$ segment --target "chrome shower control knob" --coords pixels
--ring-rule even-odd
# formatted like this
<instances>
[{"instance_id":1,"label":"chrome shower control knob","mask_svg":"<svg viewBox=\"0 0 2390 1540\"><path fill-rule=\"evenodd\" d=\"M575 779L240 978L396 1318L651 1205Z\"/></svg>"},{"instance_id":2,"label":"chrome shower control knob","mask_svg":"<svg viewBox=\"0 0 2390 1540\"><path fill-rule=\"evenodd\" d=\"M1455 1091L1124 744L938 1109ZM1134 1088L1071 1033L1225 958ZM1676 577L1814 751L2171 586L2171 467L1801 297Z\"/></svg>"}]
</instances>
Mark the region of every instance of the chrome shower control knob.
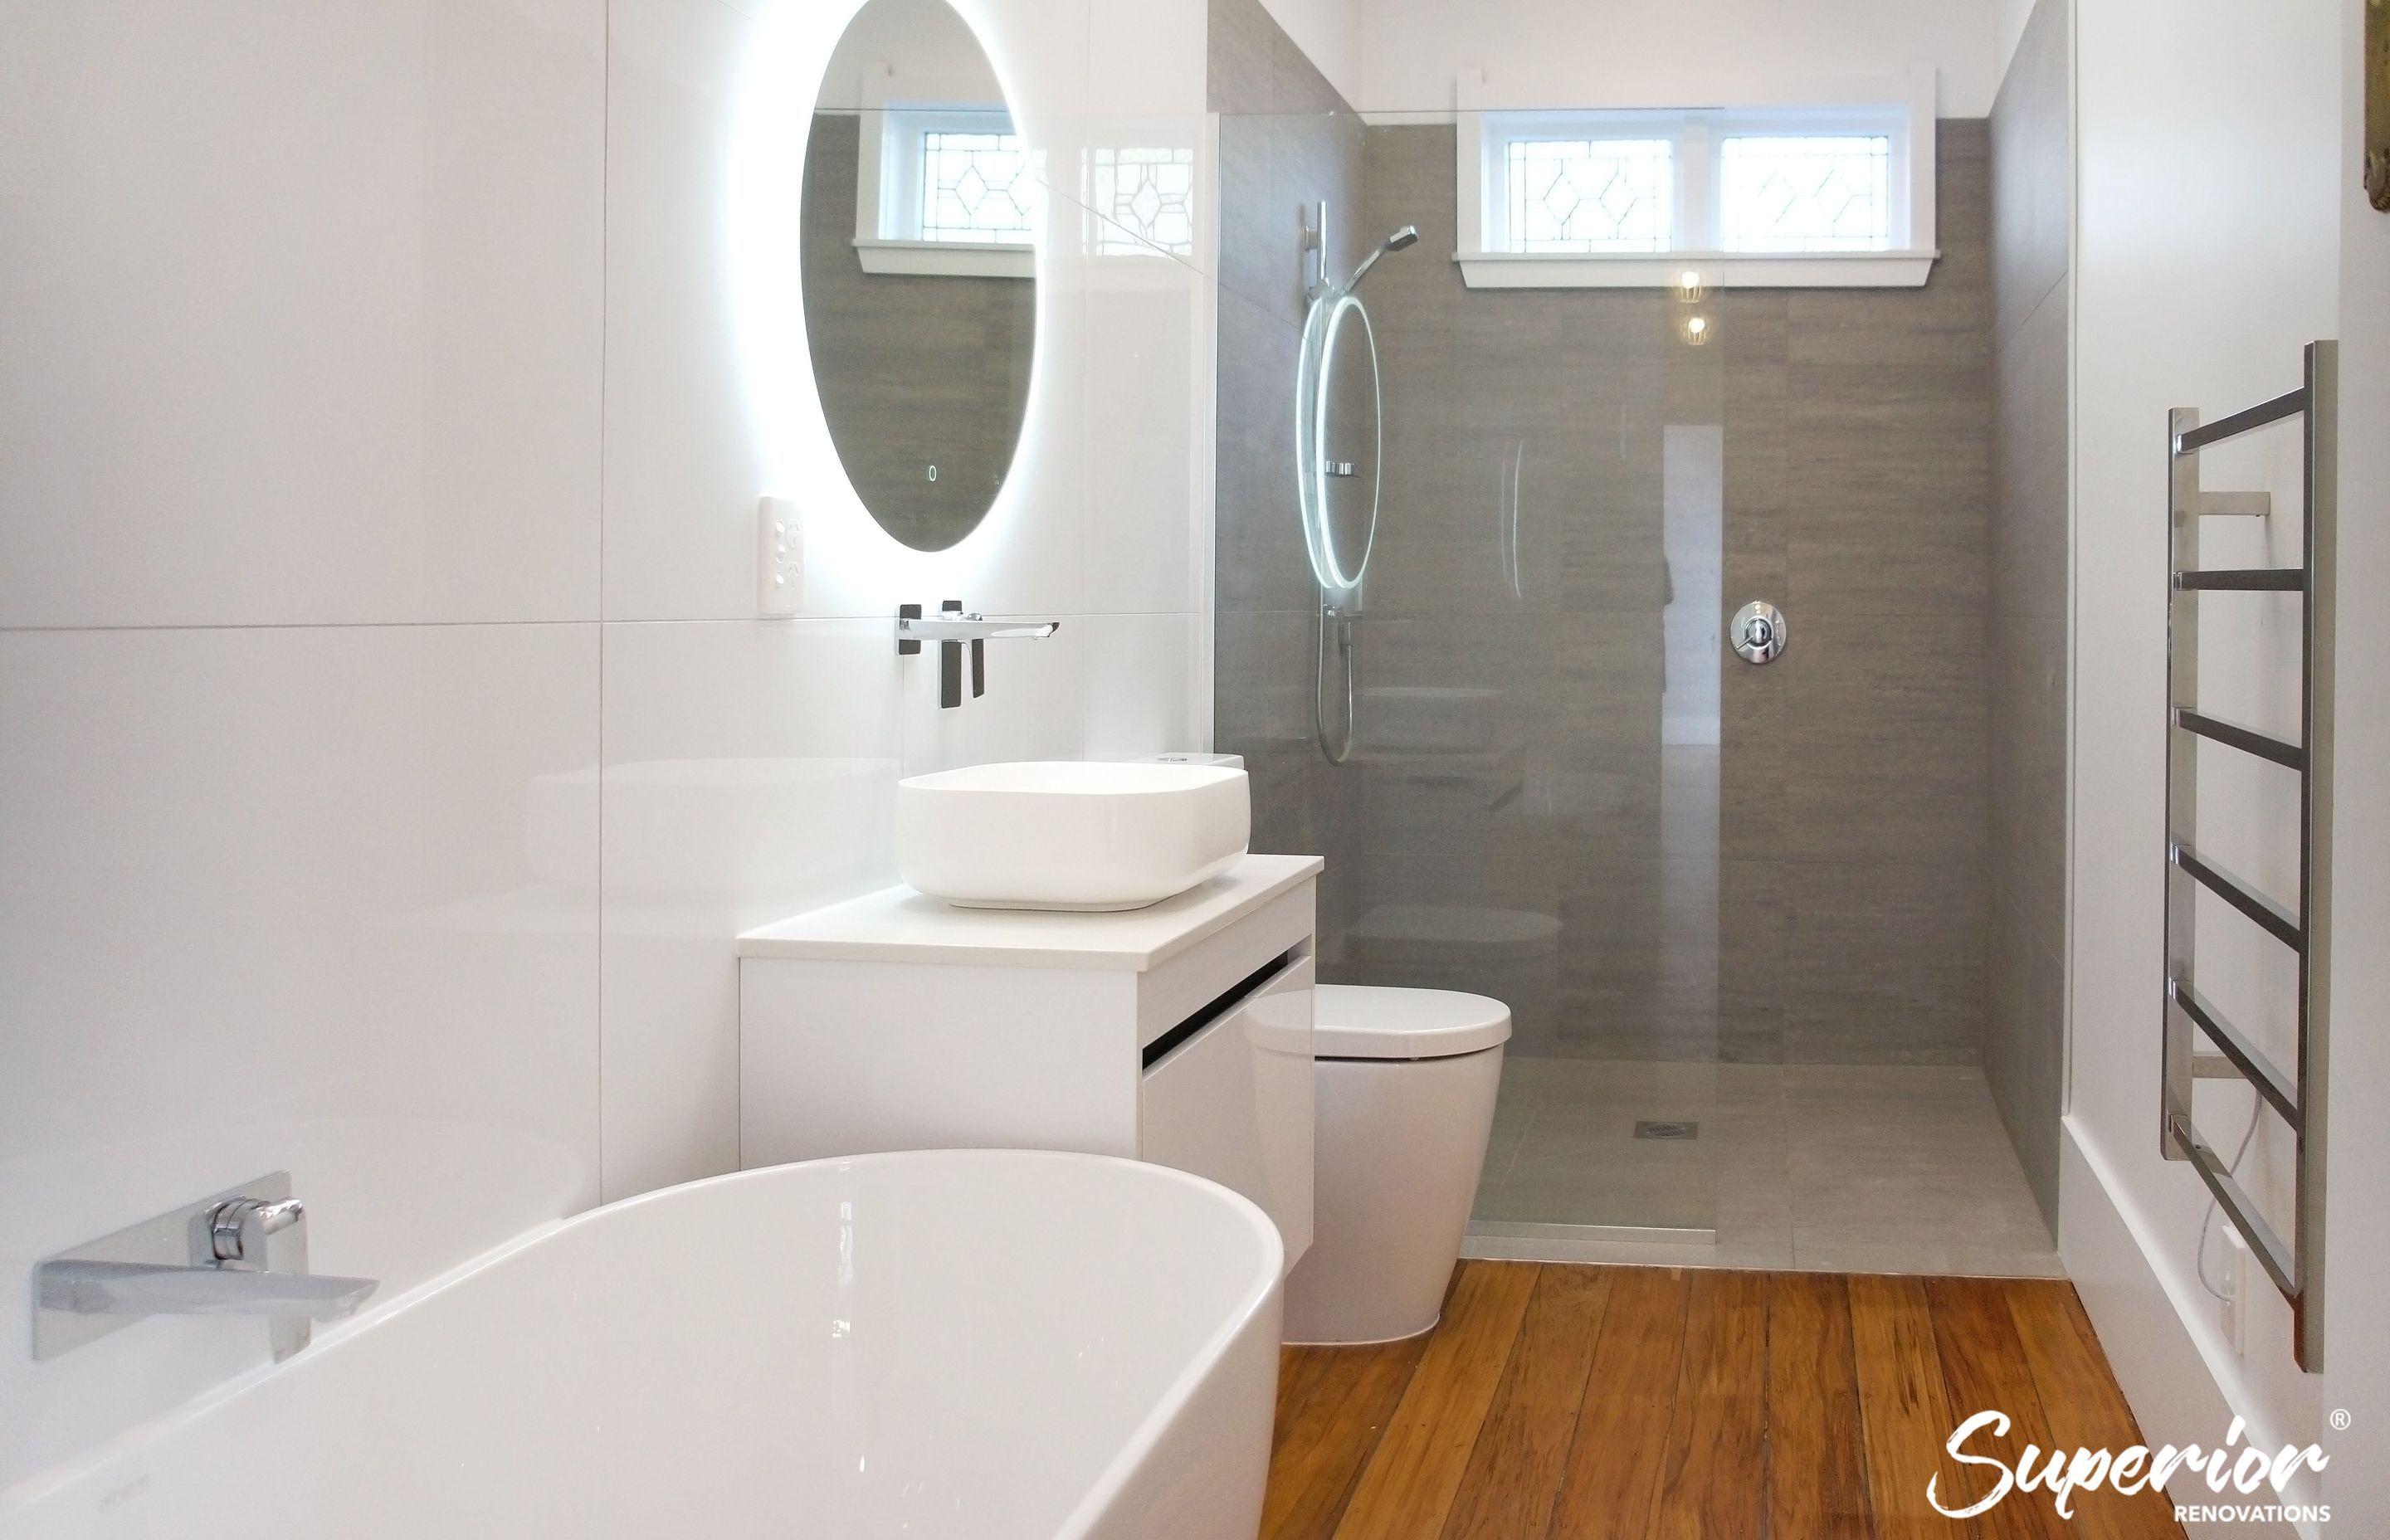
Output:
<instances>
[{"instance_id":1,"label":"chrome shower control knob","mask_svg":"<svg viewBox=\"0 0 2390 1540\"><path fill-rule=\"evenodd\" d=\"M1786 644L1786 628L1783 615L1776 607L1763 600L1754 600L1744 606L1735 614L1729 627L1729 636L1735 651L1747 661L1763 665L1782 653Z\"/></svg>"}]
</instances>

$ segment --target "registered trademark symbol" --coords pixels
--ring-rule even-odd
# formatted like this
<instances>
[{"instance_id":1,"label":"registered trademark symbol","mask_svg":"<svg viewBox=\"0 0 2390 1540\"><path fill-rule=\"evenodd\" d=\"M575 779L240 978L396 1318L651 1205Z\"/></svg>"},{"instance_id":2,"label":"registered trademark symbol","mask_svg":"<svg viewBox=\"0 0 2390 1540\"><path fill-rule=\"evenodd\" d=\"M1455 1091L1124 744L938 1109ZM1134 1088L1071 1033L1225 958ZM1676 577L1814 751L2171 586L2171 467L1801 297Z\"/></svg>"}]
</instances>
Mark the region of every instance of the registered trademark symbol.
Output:
<instances>
[{"instance_id":1,"label":"registered trademark symbol","mask_svg":"<svg viewBox=\"0 0 2390 1540\"><path fill-rule=\"evenodd\" d=\"M2345 1408L2333 1410L2329 1417L2330 1426L2336 1431L2345 1431L2351 1426L2353 1419L2351 1413Z\"/></svg>"}]
</instances>

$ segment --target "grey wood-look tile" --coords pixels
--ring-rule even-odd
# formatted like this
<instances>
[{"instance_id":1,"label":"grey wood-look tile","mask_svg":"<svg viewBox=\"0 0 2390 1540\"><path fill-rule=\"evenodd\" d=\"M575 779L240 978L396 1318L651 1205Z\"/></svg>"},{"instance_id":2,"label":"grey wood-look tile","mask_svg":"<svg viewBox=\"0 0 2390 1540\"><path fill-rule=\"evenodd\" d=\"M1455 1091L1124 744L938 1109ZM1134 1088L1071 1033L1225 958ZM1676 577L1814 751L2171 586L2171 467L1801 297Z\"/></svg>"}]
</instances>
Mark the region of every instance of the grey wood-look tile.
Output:
<instances>
[{"instance_id":1,"label":"grey wood-look tile","mask_svg":"<svg viewBox=\"0 0 2390 1540\"><path fill-rule=\"evenodd\" d=\"M1298 210L1278 206L1274 141L1285 129L1280 120L1271 115L1223 115L1219 122L1217 160L1220 287L1290 326L1301 325L1299 266L1301 225Z\"/></svg>"},{"instance_id":2,"label":"grey wood-look tile","mask_svg":"<svg viewBox=\"0 0 2390 1540\"><path fill-rule=\"evenodd\" d=\"M1989 729L1987 736L1989 828L1998 867L2024 908L2024 923L2052 943L2063 930L2063 888L2066 866L2066 784L2067 700L2065 673L2066 632L2064 620L1995 618L1991 623Z\"/></svg>"},{"instance_id":3,"label":"grey wood-look tile","mask_svg":"<svg viewBox=\"0 0 2390 1540\"><path fill-rule=\"evenodd\" d=\"M1985 788L1978 744L1931 756L1889 751L1881 759L1862 753L1845 760L1831 774L1802 773L1789 777L1784 801L1787 858L1793 862L1934 862L1945 867L1952 883L1982 887L1987 839L1983 817Z\"/></svg>"},{"instance_id":4,"label":"grey wood-look tile","mask_svg":"<svg viewBox=\"0 0 2390 1540\"><path fill-rule=\"evenodd\" d=\"M1774 1064L1784 1059L1784 972L1793 932L1788 894L1792 879L1780 861L1728 858L1720 863L1719 888L1718 1036L1722 1057L1736 1062Z\"/></svg>"},{"instance_id":5,"label":"grey wood-look tile","mask_svg":"<svg viewBox=\"0 0 2390 1540\"><path fill-rule=\"evenodd\" d=\"M1294 375L1301 343L1299 331L1239 295L1224 291L1218 297L1218 378L1215 561L1216 609L1303 611L1315 608L1317 590L1303 539L1294 473L1293 413Z\"/></svg>"},{"instance_id":6,"label":"grey wood-look tile","mask_svg":"<svg viewBox=\"0 0 2390 1540\"><path fill-rule=\"evenodd\" d=\"M1287 33L1274 25L1274 109L1281 113L1325 114L1353 114L1353 108Z\"/></svg>"},{"instance_id":7,"label":"grey wood-look tile","mask_svg":"<svg viewBox=\"0 0 2390 1540\"><path fill-rule=\"evenodd\" d=\"M1792 687L1794 733L1805 759L1830 770L1863 746L1880 754L1921 738L1934 747L1981 762L1980 734L1985 719L1985 684L1981 616L1961 614L1947 624L1931 615L1830 614L1792 617L1793 642L1779 663L1800 660L1800 668L1785 670Z\"/></svg>"},{"instance_id":8,"label":"grey wood-look tile","mask_svg":"<svg viewBox=\"0 0 2390 1540\"><path fill-rule=\"evenodd\" d=\"M1207 9L1207 104L1210 110L1226 114L1266 113L1275 110L1278 70L1277 39L1284 34L1258 0L1210 0Z\"/></svg>"},{"instance_id":9,"label":"grey wood-look tile","mask_svg":"<svg viewBox=\"0 0 2390 1540\"><path fill-rule=\"evenodd\" d=\"M1857 1067L1867 1080L1854 1084L1817 1066L1788 1066L1786 1089L1796 1251L1809 1247L1901 1247L2037 1253L2049 1249L2050 1237L1980 1070L1970 1066L1923 1072L1912 1086L1889 1066ZM1960 1089L1942 1089L1964 1077Z\"/></svg>"},{"instance_id":10,"label":"grey wood-look tile","mask_svg":"<svg viewBox=\"0 0 2390 1540\"><path fill-rule=\"evenodd\" d=\"M1989 941L1989 979L1984 1058L1986 1081L2006 1130L2046 1224L2055 1231L2064 1064L2064 976L2059 955L2015 918L1996 905Z\"/></svg>"},{"instance_id":11,"label":"grey wood-look tile","mask_svg":"<svg viewBox=\"0 0 2390 1540\"><path fill-rule=\"evenodd\" d=\"M1792 937L1784 974L1787 1063L1875 1064L1970 1064L1980 1053L1984 996L1985 903L1982 875L1940 862L1814 862L1787 868Z\"/></svg>"},{"instance_id":12,"label":"grey wood-look tile","mask_svg":"<svg viewBox=\"0 0 2390 1540\"><path fill-rule=\"evenodd\" d=\"M2064 619L2067 608L2069 521L2066 298L2055 290L2027 314L1995 356L1993 411L1993 499L1990 521L1990 605L1997 613Z\"/></svg>"},{"instance_id":13,"label":"grey wood-look tile","mask_svg":"<svg viewBox=\"0 0 2390 1540\"><path fill-rule=\"evenodd\" d=\"M2001 84L1989 124L1995 289L1994 339L2004 344L2064 278L2068 258L2072 193L2071 108L2067 61L2071 0L2042 0L2035 6Z\"/></svg>"}]
</instances>

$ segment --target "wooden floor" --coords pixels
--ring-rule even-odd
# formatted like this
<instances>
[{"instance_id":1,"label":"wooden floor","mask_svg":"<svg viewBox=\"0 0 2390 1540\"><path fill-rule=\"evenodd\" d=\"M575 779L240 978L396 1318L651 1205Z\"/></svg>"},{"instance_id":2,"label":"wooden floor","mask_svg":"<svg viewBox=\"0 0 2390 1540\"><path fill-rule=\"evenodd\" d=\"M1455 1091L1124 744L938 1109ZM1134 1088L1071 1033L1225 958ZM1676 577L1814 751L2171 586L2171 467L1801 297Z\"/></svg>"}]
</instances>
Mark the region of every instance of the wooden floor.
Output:
<instances>
[{"instance_id":1,"label":"wooden floor","mask_svg":"<svg viewBox=\"0 0 2390 1540\"><path fill-rule=\"evenodd\" d=\"M2014 1419L2006 1440L1978 1433L1969 1447L2014 1463L2024 1445L2125 1449L2139 1436L2070 1284L2061 1281L1461 1263L1439 1328L1425 1336L1381 1347L1284 1349L1264 1540L1535 1540L1538 1537L1697 1540L2031 1540L2072 1534L2114 1540L2182 1535L2161 1495L2075 1494L2073 1522L2057 1518L2047 1493L2011 1494L1976 1520L1947 1520L1925 1500L1931 1476L1945 1506L1960 1508L1990 1490L1996 1475L1949 1459L1943 1448L1960 1419L1992 1406Z\"/></svg>"}]
</instances>

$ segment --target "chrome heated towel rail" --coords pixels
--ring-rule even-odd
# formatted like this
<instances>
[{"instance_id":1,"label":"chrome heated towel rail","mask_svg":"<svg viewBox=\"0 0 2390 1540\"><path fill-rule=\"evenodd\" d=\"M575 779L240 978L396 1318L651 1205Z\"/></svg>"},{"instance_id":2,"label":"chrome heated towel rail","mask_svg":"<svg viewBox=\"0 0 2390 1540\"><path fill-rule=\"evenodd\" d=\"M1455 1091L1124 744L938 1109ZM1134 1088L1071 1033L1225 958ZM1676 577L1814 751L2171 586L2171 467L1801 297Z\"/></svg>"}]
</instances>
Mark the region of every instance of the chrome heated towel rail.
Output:
<instances>
[{"instance_id":1,"label":"chrome heated towel rail","mask_svg":"<svg viewBox=\"0 0 2390 1540\"><path fill-rule=\"evenodd\" d=\"M2294 1310L2296 1361L2310 1373L2321 1369L2332 789L2332 630L2336 486L2336 342L2310 343L2301 389L2206 425L2191 408L2170 412L2169 738L2166 779L2167 849L2160 1144L2166 1159L2189 1161ZM2218 590L2303 595L2301 738L2296 744L2210 716L2198 705L2199 596ZM2298 895L2294 912L2218 866L2200 850L2197 823L2197 744L2203 739L2284 766L2301 777ZM2210 445L2293 417L2304 417L2303 562L2300 567L2216 571L2198 564L2202 516L2263 511L2264 497L2202 491L2199 454ZM2199 992L2193 964L2195 893L2204 888L2296 955L2296 1063L2287 1073ZM2242 1077L2292 1131L2297 1151L2293 1238L2286 1244L2192 1119L2192 1084L2208 1077Z\"/></svg>"}]
</instances>

